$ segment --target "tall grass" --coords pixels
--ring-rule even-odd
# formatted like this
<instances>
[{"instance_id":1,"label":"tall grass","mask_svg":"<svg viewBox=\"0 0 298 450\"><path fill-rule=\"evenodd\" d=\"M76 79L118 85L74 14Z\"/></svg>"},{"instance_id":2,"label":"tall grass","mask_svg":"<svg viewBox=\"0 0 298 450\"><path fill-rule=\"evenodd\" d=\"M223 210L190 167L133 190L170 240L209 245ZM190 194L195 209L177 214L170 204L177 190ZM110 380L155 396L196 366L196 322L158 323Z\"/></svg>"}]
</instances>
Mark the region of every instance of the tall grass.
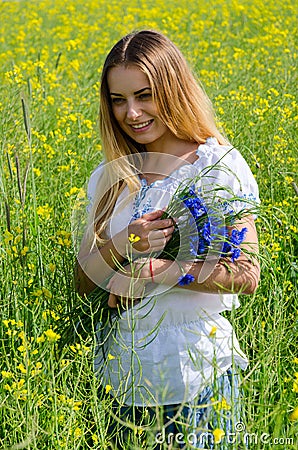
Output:
<instances>
[{"instance_id":1,"label":"tall grass","mask_svg":"<svg viewBox=\"0 0 298 450\"><path fill-rule=\"evenodd\" d=\"M97 126L99 73L106 53L119 37L135 28L155 28L165 33L178 44L200 78L213 101L220 123L233 143L247 159L259 183L263 211L257 222L261 246L262 278L258 292L251 297L243 296L241 309L227 317L232 321L243 349L249 357L250 365L243 377L245 424L247 433L258 435L252 449L297 449L297 409L298 375L297 324L297 230L297 154L295 138L297 123L297 104L295 98L295 1L256 0L200 2L182 0L155 2L148 0L111 2L95 1L23 1L0 2L1 23L0 48L1 73L0 114L1 156L0 253L1 275L1 322L0 442L3 449L108 449L108 430L111 406L108 399L99 396L100 381L95 378L92 367L93 338L65 348L59 346L60 336L57 324L70 305L81 301L75 293L72 279L74 256L70 232L70 218L75 199L92 171L102 158ZM135 433L133 448L144 448L141 434ZM262 432L269 436L261 441Z\"/></svg>"}]
</instances>

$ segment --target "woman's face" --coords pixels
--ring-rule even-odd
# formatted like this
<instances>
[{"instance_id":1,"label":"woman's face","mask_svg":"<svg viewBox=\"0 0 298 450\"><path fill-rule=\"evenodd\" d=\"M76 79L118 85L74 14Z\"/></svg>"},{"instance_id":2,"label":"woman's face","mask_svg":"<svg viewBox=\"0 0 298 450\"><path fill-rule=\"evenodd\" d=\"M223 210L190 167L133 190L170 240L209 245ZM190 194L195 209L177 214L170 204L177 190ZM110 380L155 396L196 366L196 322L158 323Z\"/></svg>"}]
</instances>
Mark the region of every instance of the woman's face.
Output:
<instances>
[{"instance_id":1,"label":"woman's face","mask_svg":"<svg viewBox=\"0 0 298 450\"><path fill-rule=\"evenodd\" d=\"M152 100L152 94L148 78L140 69L135 66L118 66L110 69L107 78L113 113L121 129L136 142L140 144L146 145L147 149L152 144L156 143L161 140L164 140L172 134L165 124L160 120L156 103Z\"/></svg>"}]
</instances>

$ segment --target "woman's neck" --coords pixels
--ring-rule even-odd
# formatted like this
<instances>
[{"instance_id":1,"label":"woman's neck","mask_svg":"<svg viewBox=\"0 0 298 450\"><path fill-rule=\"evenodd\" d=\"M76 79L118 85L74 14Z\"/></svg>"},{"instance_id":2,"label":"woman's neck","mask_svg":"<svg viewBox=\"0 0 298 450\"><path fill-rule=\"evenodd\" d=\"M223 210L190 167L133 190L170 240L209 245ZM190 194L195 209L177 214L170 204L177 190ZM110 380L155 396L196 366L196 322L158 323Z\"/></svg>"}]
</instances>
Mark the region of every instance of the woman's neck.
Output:
<instances>
[{"instance_id":1,"label":"woman's neck","mask_svg":"<svg viewBox=\"0 0 298 450\"><path fill-rule=\"evenodd\" d=\"M146 151L149 153L170 154L178 157L182 157L185 155L194 151L198 148L198 143L177 138L174 134L168 134L163 137L151 143L146 145Z\"/></svg>"},{"instance_id":2,"label":"woman's neck","mask_svg":"<svg viewBox=\"0 0 298 450\"><path fill-rule=\"evenodd\" d=\"M166 178L178 168L186 164L193 164L198 158L197 152L198 144L180 140L179 146L174 141L171 150L173 151L161 152L147 151L143 167L143 176L147 181L148 184L160 179Z\"/></svg>"}]
</instances>

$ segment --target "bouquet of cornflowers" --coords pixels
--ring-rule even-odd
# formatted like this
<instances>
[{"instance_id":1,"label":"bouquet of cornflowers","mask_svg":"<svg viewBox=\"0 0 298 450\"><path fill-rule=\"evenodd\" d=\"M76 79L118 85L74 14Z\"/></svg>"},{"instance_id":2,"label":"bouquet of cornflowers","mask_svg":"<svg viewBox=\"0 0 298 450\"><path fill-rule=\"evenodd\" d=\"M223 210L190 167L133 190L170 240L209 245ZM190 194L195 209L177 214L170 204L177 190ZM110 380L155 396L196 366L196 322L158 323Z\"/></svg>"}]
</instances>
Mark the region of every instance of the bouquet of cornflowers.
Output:
<instances>
[{"instance_id":1,"label":"bouquet of cornflowers","mask_svg":"<svg viewBox=\"0 0 298 450\"><path fill-rule=\"evenodd\" d=\"M203 261L208 258L218 258L229 257L233 263L238 259L241 253L240 245L244 241L247 230L244 226L241 230L234 228L230 233L229 230L237 220L244 216L244 210L236 213L230 208L229 212L225 214L223 212L229 204L227 201L218 201L209 205L203 198L203 196L196 192L194 185L189 186L184 183L177 190L163 217L180 217L178 228L177 223L172 237L159 257L165 259L175 260L179 254L178 259L183 260ZM185 274L178 278L178 285L190 284L194 279L193 275Z\"/></svg>"},{"instance_id":2,"label":"bouquet of cornflowers","mask_svg":"<svg viewBox=\"0 0 298 450\"><path fill-rule=\"evenodd\" d=\"M239 230L235 228L230 232L232 225L245 214L243 210L235 214L232 208L227 208L238 198L233 198L228 202L217 197L216 201L204 200L202 193L195 190L194 178L190 183L184 182L180 184L161 218L171 217L174 221L175 228L171 238L160 254L149 254L148 258L152 257L178 261L202 261L212 258L230 258L234 263L241 254L240 244L244 241L247 229L243 228ZM83 299L79 299L78 305L72 308L62 320L60 326L61 342L63 346L81 339L85 340L101 330L102 333L102 344L104 343L107 325L113 323L115 318L121 314L121 308L117 311L108 307L109 292L101 287L97 287L93 292ZM121 264L117 262L118 269L125 272L124 266L134 263L133 247L136 237L129 237L127 259ZM194 277L182 271L181 275L177 280L177 285L186 285L194 282Z\"/></svg>"}]
</instances>

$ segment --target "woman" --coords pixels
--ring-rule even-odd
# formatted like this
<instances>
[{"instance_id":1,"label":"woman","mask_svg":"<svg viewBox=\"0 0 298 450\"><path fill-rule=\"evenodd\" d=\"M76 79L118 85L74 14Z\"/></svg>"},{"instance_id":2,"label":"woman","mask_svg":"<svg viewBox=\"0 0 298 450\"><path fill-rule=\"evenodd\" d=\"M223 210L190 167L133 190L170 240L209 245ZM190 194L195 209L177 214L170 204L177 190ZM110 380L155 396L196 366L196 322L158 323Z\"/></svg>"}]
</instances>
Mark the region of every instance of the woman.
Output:
<instances>
[{"instance_id":1,"label":"woman","mask_svg":"<svg viewBox=\"0 0 298 450\"><path fill-rule=\"evenodd\" d=\"M170 40L158 32L146 30L126 35L112 49L106 59L102 72L100 110L100 128L105 161L93 173L89 182L90 213L89 217L93 238L93 244L85 237L78 256L77 289L81 295L87 295L108 278L109 307L121 311L114 334L107 340L106 349L110 356L105 362L98 354L94 365L103 375L103 384L109 386L111 393L127 406L120 410L135 417L148 406L151 415L155 405L163 405L163 420L169 423L168 432L177 418L179 423L171 437L179 445L185 445L190 432L195 445L199 448L205 445L201 438L204 431L219 428L232 432L232 420L238 420L237 376L231 372L232 367L246 367L247 361L239 346L230 324L220 313L238 306L237 293L252 294L257 288L259 277L259 266L255 256L258 250L257 237L252 210L252 201L258 202L258 188L247 164L238 151L232 147L217 129L210 101L192 74L182 54ZM161 252L172 237L178 218L164 218L163 214L171 198L183 180L195 179L198 191L214 203L232 206L235 217L240 217L239 212L245 211L241 218L227 229L246 230L245 242L241 246L243 251L236 260L219 256L208 261L195 261L191 257L179 262L152 256ZM182 286L177 282L181 275L188 274L190 283ZM183 442L178 441L177 434L183 427L184 433ZM224 401L227 411L233 408L233 414L221 412ZM118 269L123 262L125 270ZM212 435L208 445L212 446Z\"/></svg>"}]
</instances>

